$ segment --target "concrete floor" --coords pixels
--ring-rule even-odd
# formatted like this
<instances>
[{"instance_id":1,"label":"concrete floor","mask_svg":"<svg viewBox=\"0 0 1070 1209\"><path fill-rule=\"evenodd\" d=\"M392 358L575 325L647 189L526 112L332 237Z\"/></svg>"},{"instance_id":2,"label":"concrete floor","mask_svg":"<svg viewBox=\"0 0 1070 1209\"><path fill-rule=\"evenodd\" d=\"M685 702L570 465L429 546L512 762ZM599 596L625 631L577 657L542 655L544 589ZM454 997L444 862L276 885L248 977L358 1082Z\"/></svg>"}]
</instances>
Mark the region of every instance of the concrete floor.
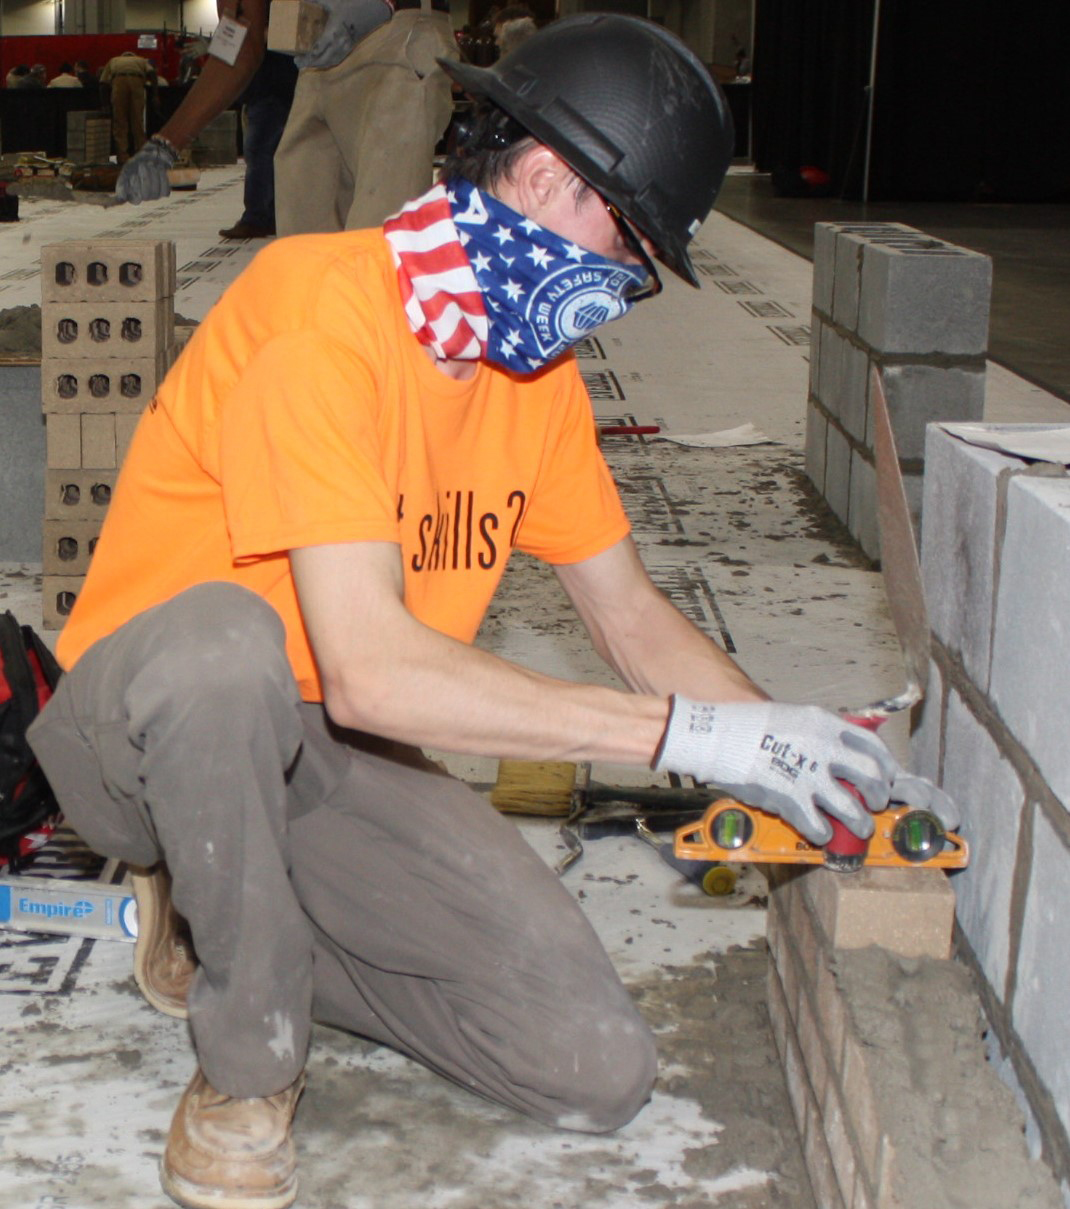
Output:
<instances>
[{"instance_id":1,"label":"concrete floor","mask_svg":"<svg viewBox=\"0 0 1070 1209\"><path fill-rule=\"evenodd\" d=\"M390 1052L328 1030L317 1030L297 1130L305 1209L498 1209L519 1202L570 1209L716 1205L736 1209L812 1206L765 1015L762 887L752 880L728 902L703 897L635 839L591 841L581 862L565 875L660 1037L663 1069L653 1101L626 1130L604 1139L551 1132L474 1099ZM665 435L703 434L753 421L767 443L718 450L634 437L605 439L607 457L621 483L638 542L657 582L777 696L838 706L862 705L898 690L902 672L880 578L855 552L839 526L805 488L802 461L811 268L806 259L718 214L696 239L703 291L669 281L664 295L579 349L598 419L661 425ZM6 1035L0 1110L1 1207L161 1206L155 1171L173 1105L194 1064L185 1025L154 1014L133 987L128 944L10 935L0 942L0 1023ZM24 204L25 222L0 231L0 309L36 300L33 267L42 242L114 230L178 240L180 271L176 310L198 319L258 245L219 245L214 232L238 217L241 170L208 172L198 193L130 211ZM489 648L547 673L612 682L588 650L551 574L518 558L478 639ZM1005 368L990 368L988 414L997 419L1062 419L1066 405ZM0 607L40 624L38 564L0 564ZM555 862L563 851L554 823L532 819L519 824L537 850ZM452 770L478 784L494 781L493 762L449 759ZM725 284L750 282L779 317L761 317ZM596 780L647 782L637 770L597 766ZM906 757L902 726L886 737Z\"/></svg>"}]
</instances>

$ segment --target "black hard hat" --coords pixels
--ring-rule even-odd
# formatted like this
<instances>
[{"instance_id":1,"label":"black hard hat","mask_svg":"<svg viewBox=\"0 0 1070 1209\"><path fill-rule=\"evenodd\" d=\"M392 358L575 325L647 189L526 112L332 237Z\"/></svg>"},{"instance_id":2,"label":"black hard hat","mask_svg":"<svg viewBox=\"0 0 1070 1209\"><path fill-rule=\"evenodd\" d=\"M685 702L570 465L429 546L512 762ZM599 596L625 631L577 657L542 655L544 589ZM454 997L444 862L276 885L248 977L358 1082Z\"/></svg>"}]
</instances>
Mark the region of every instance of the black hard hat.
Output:
<instances>
[{"instance_id":1,"label":"black hard hat","mask_svg":"<svg viewBox=\"0 0 1070 1209\"><path fill-rule=\"evenodd\" d=\"M556 153L657 246L659 258L693 285L699 284L685 248L710 211L729 164L734 144L732 121L723 95L705 66L680 40L653 22L625 15L590 13L555 20L489 69L439 59L441 66L471 95L486 97Z\"/></svg>"}]
</instances>

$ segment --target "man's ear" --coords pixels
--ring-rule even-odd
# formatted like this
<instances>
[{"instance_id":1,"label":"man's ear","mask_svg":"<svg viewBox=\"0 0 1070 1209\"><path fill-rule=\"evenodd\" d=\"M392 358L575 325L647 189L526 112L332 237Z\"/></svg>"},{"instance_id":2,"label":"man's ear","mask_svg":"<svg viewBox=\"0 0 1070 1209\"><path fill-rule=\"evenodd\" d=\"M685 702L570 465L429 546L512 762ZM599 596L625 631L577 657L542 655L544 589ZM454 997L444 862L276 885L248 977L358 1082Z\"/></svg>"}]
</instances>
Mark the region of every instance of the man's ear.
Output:
<instances>
[{"instance_id":1,"label":"man's ear","mask_svg":"<svg viewBox=\"0 0 1070 1209\"><path fill-rule=\"evenodd\" d=\"M516 191L518 204L513 208L532 217L555 201L558 194L571 186L575 173L553 150L541 143L536 143L521 158L514 168L512 183Z\"/></svg>"}]
</instances>

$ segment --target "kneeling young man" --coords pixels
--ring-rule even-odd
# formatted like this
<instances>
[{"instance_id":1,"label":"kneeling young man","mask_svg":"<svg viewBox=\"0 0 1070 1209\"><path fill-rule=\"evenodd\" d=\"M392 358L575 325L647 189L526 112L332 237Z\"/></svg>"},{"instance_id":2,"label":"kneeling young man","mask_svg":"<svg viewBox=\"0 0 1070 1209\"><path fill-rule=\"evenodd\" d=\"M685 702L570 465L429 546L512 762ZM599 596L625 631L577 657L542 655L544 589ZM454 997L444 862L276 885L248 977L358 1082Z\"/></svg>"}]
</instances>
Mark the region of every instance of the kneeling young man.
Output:
<instances>
[{"instance_id":1,"label":"kneeling young man","mask_svg":"<svg viewBox=\"0 0 1070 1209\"><path fill-rule=\"evenodd\" d=\"M140 878L136 977L153 1004L190 1021L199 1067L177 1108L162 1164L163 1188L183 1206L289 1206L297 1192L292 1128L313 1018L392 1046L469 1089L557 1127L604 1132L626 1123L648 1099L655 1075L655 1045L579 907L511 824L462 784L426 766L415 746L500 757L610 761L688 773L786 817L817 843L829 838L825 810L865 834L873 821L837 778L849 779L872 811L897 795L953 817L953 807L928 784L905 776L878 738L818 708L774 704L655 588L640 564L617 493L597 446L589 402L568 346L661 288L651 255L696 285L686 246L710 210L732 152L725 102L702 64L664 29L630 17L589 15L554 22L491 70L444 65L481 103L481 114L438 185L376 230L280 240L261 253L208 315L140 421L87 580L59 645L67 675L30 737L71 822L96 849L156 871ZM513 548L551 562L601 654L619 674L627 691L552 679L470 645ZM767 750L770 735L801 757L791 778ZM187 921L198 961L182 945L175 912Z\"/></svg>"}]
</instances>

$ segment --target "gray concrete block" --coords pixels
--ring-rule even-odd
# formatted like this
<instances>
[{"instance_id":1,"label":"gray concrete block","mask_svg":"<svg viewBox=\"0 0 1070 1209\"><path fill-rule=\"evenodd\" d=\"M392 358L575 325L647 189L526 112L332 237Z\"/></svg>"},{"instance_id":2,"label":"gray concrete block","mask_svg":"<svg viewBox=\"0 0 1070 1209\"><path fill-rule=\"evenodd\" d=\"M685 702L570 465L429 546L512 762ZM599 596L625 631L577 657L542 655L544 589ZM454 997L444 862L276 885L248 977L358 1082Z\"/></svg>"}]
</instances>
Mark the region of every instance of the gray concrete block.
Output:
<instances>
[{"instance_id":1,"label":"gray concrete block","mask_svg":"<svg viewBox=\"0 0 1070 1209\"><path fill-rule=\"evenodd\" d=\"M1017 987L1013 1007L1012 1023L1053 1098L1054 1104L1064 1128L1070 1128L1070 1063L1066 1062L1070 1047L1070 963L1066 959L1066 921L1070 916L1070 855L1041 811L1036 812L1033 841L1034 858L1028 886L1017 972Z\"/></svg>"},{"instance_id":2,"label":"gray concrete block","mask_svg":"<svg viewBox=\"0 0 1070 1209\"><path fill-rule=\"evenodd\" d=\"M924 458L926 425L931 422L975 422L983 419L985 384L984 369L943 368L925 365L901 365L885 367L882 374L889 414L899 455L903 460Z\"/></svg>"},{"instance_id":3,"label":"gray concrete block","mask_svg":"<svg viewBox=\"0 0 1070 1209\"><path fill-rule=\"evenodd\" d=\"M845 430L860 443L866 443L870 359L866 350L849 342L845 342L842 351L838 413Z\"/></svg>"},{"instance_id":4,"label":"gray concrete block","mask_svg":"<svg viewBox=\"0 0 1070 1209\"><path fill-rule=\"evenodd\" d=\"M949 694L946 728L946 745L942 785L962 810L962 833L970 844L970 865L951 877L957 900L957 916L987 979L1002 1002L1009 968L1011 896L1020 826L1025 792L1013 766L1004 758L992 737L967 709L957 691Z\"/></svg>"},{"instance_id":5,"label":"gray concrete block","mask_svg":"<svg viewBox=\"0 0 1070 1209\"><path fill-rule=\"evenodd\" d=\"M835 260L836 235L839 224L831 223L816 223L814 229L812 307L826 317L831 317Z\"/></svg>"},{"instance_id":6,"label":"gray concrete block","mask_svg":"<svg viewBox=\"0 0 1070 1209\"><path fill-rule=\"evenodd\" d=\"M818 380L820 363L820 349L822 337L823 324L819 315L816 310L811 313L811 339L809 349L809 391L812 396L817 397Z\"/></svg>"},{"instance_id":7,"label":"gray concrete block","mask_svg":"<svg viewBox=\"0 0 1070 1209\"><path fill-rule=\"evenodd\" d=\"M843 336L830 327L824 326L822 333L818 355L818 363L816 379L814 383L813 393L831 415L839 418L839 405L842 392L842 385L845 341Z\"/></svg>"},{"instance_id":8,"label":"gray concrete block","mask_svg":"<svg viewBox=\"0 0 1070 1209\"><path fill-rule=\"evenodd\" d=\"M928 430L925 452L924 499L921 548L924 586L932 631L951 652L960 654L968 675L982 691L988 691L990 667L998 481L1001 472L1020 469L1021 461L964 443L935 425Z\"/></svg>"},{"instance_id":9,"label":"gray concrete block","mask_svg":"<svg viewBox=\"0 0 1070 1209\"><path fill-rule=\"evenodd\" d=\"M945 722L945 712L943 698L943 679L939 667L934 661L930 661L925 696L914 716L914 727L911 734L911 767L914 772L938 783L941 776L940 754Z\"/></svg>"},{"instance_id":10,"label":"gray concrete block","mask_svg":"<svg viewBox=\"0 0 1070 1209\"><path fill-rule=\"evenodd\" d=\"M916 543L919 543L919 537L921 530L921 520L923 509L924 483L923 474L906 473L902 474L902 481L909 512L914 529Z\"/></svg>"},{"instance_id":11,"label":"gray concrete block","mask_svg":"<svg viewBox=\"0 0 1070 1209\"><path fill-rule=\"evenodd\" d=\"M875 560L880 557L880 543L877 514L876 487L876 475L874 465L865 459L855 448L851 450L851 471L849 489L848 527L868 557Z\"/></svg>"},{"instance_id":12,"label":"gray concrete block","mask_svg":"<svg viewBox=\"0 0 1070 1209\"><path fill-rule=\"evenodd\" d=\"M842 231L837 236L835 250L832 313L833 320L852 334L857 328L859 308L859 299L862 252L866 237Z\"/></svg>"},{"instance_id":13,"label":"gray concrete block","mask_svg":"<svg viewBox=\"0 0 1070 1209\"><path fill-rule=\"evenodd\" d=\"M46 432L40 405L40 367L18 367L0 366L0 537L0 561L38 562L41 557L41 525L46 455Z\"/></svg>"},{"instance_id":14,"label":"gray concrete block","mask_svg":"<svg viewBox=\"0 0 1070 1209\"><path fill-rule=\"evenodd\" d=\"M1067 686L1070 682L1070 482L1070 477L1036 478L1020 475L1008 481L1007 518L1001 557L993 639L989 695L1013 734L1024 746L1057 796L1070 810L1070 747L1066 735Z\"/></svg>"},{"instance_id":15,"label":"gray concrete block","mask_svg":"<svg viewBox=\"0 0 1070 1209\"><path fill-rule=\"evenodd\" d=\"M828 429L826 447L825 499L832 511L846 524L848 516L851 461L851 448L845 436L835 425L829 424Z\"/></svg>"},{"instance_id":16,"label":"gray concrete block","mask_svg":"<svg viewBox=\"0 0 1070 1209\"><path fill-rule=\"evenodd\" d=\"M811 404L807 410L805 442L805 467L807 475L819 493L824 494L826 473L826 447L828 422L824 414Z\"/></svg>"},{"instance_id":17,"label":"gray concrete block","mask_svg":"<svg viewBox=\"0 0 1070 1209\"><path fill-rule=\"evenodd\" d=\"M989 257L920 236L882 242L868 241L863 250L858 332L861 339L875 350L884 353L978 355L986 352L992 265Z\"/></svg>"},{"instance_id":18,"label":"gray concrete block","mask_svg":"<svg viewBox=\"0 0 1070 1209\"><path fill-rule=\"evenodd\" d=\"M846 330L853 332L858 330L858 294L860 294L862 273L862 250L869 236L857 232L840 230L835 241L835 274L832 285L832 319Z\"/></svg>"}]
</instances>

